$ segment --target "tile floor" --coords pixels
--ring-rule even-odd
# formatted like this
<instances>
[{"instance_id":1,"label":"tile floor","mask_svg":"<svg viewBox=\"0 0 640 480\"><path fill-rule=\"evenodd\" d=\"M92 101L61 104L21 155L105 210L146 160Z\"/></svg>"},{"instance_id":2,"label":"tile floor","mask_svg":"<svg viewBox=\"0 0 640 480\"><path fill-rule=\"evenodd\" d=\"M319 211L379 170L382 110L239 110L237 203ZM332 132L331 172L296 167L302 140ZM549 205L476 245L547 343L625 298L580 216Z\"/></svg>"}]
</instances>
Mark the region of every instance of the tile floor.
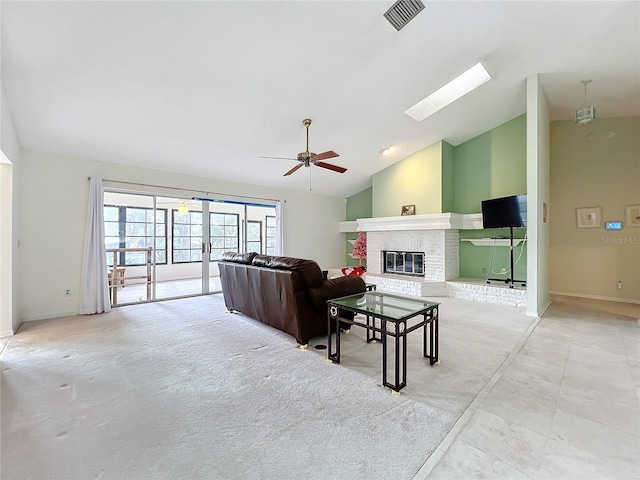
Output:
<instances>
[{"instance_id":1,"label":"tile floor","mask_svg":"<svg viewBox=\"0 0 640 480\"><path fill-rule=\"evenodd\" d=\"M554 296L552 306L539 321L519 350L508 361L492 387L479 397L414 479L490 478L559 479L640 479L640 305L622 304Z\"/></svg>"}]
</instances>

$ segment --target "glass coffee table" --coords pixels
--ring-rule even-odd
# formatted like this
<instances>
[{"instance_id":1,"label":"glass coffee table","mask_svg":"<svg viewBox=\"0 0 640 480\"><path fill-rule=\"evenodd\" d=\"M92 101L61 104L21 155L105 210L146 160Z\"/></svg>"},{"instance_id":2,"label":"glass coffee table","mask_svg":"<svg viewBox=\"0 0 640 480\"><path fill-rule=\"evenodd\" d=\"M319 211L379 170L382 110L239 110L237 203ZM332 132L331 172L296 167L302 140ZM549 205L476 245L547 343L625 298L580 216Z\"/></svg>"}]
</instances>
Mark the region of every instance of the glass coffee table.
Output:
<instances>
[{"instance_id":1,"label":"glass coffee table","mask_svg":"<svg viewBox=\"0 0 640 480\"><path fill-rule=\"evenodd\" d=\"M431 366L438 361L438 310L440 304L418 298L411 298L375 291L368 291L364 293L328 300L328 332L335 331L335 352L333 347L332 334L328 334L328 360L340 364L340 331L339 324L349 324L362 327L367 330L367 342L378 339L382 344L382 384L397 393L406 386L406 338L407 334L418 329L423 328L423 357L428 358ZM393 382L388 382L388 356L393 360ZM390 355L388 351L388 337L392 337L394 350ZM351 312L355 314L353 319L343 317L343 312Z\"/></svg>"}]
</instances>

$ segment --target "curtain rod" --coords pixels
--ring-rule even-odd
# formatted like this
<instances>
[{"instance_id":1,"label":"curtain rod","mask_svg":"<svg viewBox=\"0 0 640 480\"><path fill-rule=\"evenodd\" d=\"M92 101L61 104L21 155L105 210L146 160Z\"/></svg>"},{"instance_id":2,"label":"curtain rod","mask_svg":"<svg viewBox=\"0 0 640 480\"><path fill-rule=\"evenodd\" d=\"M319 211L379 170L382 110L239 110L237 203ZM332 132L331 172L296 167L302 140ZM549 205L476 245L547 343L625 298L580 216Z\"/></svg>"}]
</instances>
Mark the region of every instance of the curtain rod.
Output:
<instances>
[{"instance_id":1,"label":"curtain rod","mask_svg":"<svg viewBox=\"0 0 640 480\"><path fill-rule=\"evenodd\" d=\"M142 186L147 187L168 189L173 190L177 190L183 192L191 192L202 193L206 195L216 195L229 196L238 198L242 198L258 200L262 200L276 202L280 202L280 200L276 199L267 198L251 196L238 195L221 193L217 192L211 192L199 190L158 185L150 184L139 183L127 181L114 180L110 179L101 179L105 182L109 182L118 183L136 186ZM92 177L88 175L87 180L90 181Z\"/></svg>"}]
</instances>

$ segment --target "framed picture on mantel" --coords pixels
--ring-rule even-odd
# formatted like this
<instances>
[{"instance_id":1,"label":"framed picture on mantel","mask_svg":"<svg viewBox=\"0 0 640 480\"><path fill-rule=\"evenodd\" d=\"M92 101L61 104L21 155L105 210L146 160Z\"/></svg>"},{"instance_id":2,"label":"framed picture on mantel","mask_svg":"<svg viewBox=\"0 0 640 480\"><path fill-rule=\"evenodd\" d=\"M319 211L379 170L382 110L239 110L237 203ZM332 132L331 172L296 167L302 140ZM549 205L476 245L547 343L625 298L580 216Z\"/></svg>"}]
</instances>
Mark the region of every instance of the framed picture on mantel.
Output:
<instances>
[{"instance_id":1,"label":"framed picture on mantel","mask_svg":"<svg viewBox=\"0 0 640 480\"><path fill-rule=\"evenodd\" d=\"M414 215L415 215L415 205L403 205L401 211L401 216Z\"/></svg>"}]
</instances>

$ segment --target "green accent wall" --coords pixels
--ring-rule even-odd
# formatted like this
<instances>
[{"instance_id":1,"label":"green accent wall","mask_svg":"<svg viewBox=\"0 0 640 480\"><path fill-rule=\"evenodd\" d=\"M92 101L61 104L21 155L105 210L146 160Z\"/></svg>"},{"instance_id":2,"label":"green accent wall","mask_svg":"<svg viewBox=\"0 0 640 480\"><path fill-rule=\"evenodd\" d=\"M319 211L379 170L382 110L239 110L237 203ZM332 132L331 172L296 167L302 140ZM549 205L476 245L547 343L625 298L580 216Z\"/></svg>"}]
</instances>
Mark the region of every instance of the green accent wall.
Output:
<instances>
[{"instance_id":1,"label":"green accent wall","mask_svg":"<svg viewBox=\"0 0 640 480\"><path fill-rule=\"evenodd\" d=\"M372 179L373 197L373 217L379 217L400 216L402 205L415 205L415 214L442 213L442 142L437 142L373 175Z\"/></svg>"},{"instance_id":2,"label":"green accent wall","mask_svg":"<svg viewBox=\"0 0 640 480\"><path fill-rule=\"evenodd\" d=\"M493 278L504 279L511 275L500 273L502 268L510 269L509 246L496 246L494 251L493 246L474 246L471 242L460 240L460 278ZM526 243L514 246L514 263L515 279L520 280L527 280L527 252ZM460 230L460 239L474 239L498 236L509 237L509 229L500 229L496 235L494 230ZM514 238L524 238L527 229L514 229Z\"/></svg>"},{"instance_id":3,"label":"green accent wall","mask_svg":"<svg viewBox=\"0 0 640 480\"><path fill-rule=\"evenodd\" d=\"M346 199L346 221L354 221L360 218L372 218L372 188L370 187Z\"/></svg>"},{"instance_id":4,"label":"green accent wall","mask_svg":"<svg viewBox=\"0 0 640 480\"><path fill-rule=\"evenodd\" d=\"M370 187L346 199L346 221L354 221L360 218L372 218L372 197L373 191L371 187ZM354 259L350 255L353 250L353 245L348 241L357 239L358 234L350 232L346 234L346 249L345 266L355 266L359 265L358 259Z\"/></svg>"},{"instance_id":5,"label":"green accent wall","mask_svg":"<svg viewBox=\"0 0 640 480\"><path fill-rule=\"evenodd\" d=\"M526 192L526 115L522 115L459 145L454 148L454 212L459 213L481 213L481 200Z\"/></svg>"},{"instance_id":6,"label":"green accent wall","mask_svg":"<svg viewBox=\"0 0 640 480\"><path fill-rule=\"evenodd\" d=\"M526 115L522 115L453 148L454 150L454 212L459 213L480 213L482 200L526 192ZM509 275L499 273L503 267L510 269L509 247L477 247L468 242L460 241L460 276L468 278L505 278ZM509 229L493 230L460 230L460 239L483 238L498 236L509 237ZM514 248L514 261L519 259L514 268L516 279L526 279L526 245L522 251L522 244ZM514 229L514 237L523 238L527 229Z\"/></svg>"}]
</instances>

